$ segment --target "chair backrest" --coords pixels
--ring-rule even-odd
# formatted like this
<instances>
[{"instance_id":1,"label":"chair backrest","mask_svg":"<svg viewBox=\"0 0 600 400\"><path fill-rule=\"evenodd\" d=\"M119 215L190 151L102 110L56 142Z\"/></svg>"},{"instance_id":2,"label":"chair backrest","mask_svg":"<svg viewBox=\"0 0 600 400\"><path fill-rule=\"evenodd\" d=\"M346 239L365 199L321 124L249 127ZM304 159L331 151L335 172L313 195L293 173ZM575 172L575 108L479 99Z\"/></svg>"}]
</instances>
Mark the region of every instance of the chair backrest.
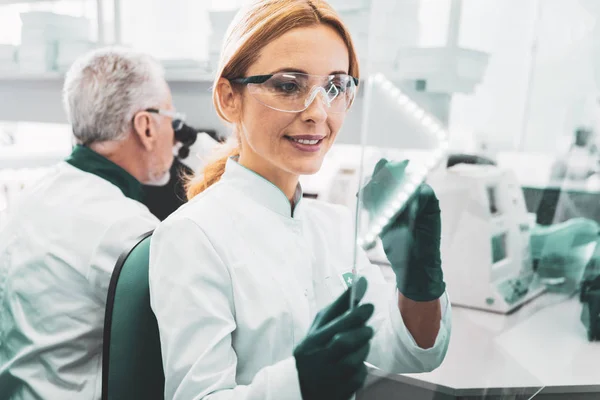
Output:
<instances>
[{"instance_id":1,"label":"chair backrest","mask_svg":"<svg viewBox=\"0 0 600 400\"><path fill-rule=\"evenodd\" d=\"M164 377L157 321L150 306L148 275L150 242L152 231L141 237L137 243L120 257L113 272L108 292L104 327L102 385L102 400L111 400L164 399Z\"/></svg>"}]
</instances>

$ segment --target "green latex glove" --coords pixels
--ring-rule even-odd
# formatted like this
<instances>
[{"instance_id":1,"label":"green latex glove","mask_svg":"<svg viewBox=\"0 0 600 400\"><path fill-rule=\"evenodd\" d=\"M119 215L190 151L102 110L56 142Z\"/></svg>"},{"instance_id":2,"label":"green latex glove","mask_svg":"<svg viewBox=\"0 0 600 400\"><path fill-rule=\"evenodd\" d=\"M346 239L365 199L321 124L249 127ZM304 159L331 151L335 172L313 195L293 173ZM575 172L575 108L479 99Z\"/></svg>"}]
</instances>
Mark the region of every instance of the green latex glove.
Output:
<instances>
[{"instance_id":1,"label":"green latex glove","mask_svg":"<svg viewBox=\"0 0 600 400\"><path fill-rule=\"evenodd\" d=\"M367 375L367 371L364 362L369 352L370 341L374 333L371 327L365 325L374 312L374 306L370 304L364 304L350 309L350 288L330 305L318 313L306 337L296 348L294 352L302 396L306 400L347 400L359 389L363 386ZM366 292L367 282L365 278L360 278L356 283L356 305L360 301Z\"/></svg>"},{"instance_id":2,"label":"green latex glove","mask_svg":"<svg viewBox=\"0 0 600 400\"><path fill-rule=\"evenodd\" d=\"M391 222L384 228L380 236L386 255L396 276L397 289L406 297L415 301L431 301L440 297L446 291L441 266L440 244L441 240L441 219L439 202L430 186L422 184L410 199L403 212L393 217ZM380 216L396 190L404 180L405 171L408 161L392 162L382 159L377 164L371 179L363 189L363 203L372 217Z\"/></svg>"}]
</instances>

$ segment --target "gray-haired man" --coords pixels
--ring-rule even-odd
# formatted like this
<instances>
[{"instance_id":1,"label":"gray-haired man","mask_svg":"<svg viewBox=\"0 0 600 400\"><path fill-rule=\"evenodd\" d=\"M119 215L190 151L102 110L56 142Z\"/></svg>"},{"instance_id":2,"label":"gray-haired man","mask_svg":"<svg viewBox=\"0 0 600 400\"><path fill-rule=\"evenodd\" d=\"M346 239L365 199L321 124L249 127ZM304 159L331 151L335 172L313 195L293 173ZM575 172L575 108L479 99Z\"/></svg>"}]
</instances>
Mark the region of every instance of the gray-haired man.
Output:
<instances>
[{"instance_id":1,"label":"gray-haired man","mask_svg":"<svg viewBox=\"0 0 600 400\"><path fill-rule=\"evenodd\" d=\"M102 333L106 296L112 270L125 245L156 226L158 221L141 202L142 184L161 184L169 181L169 170L173 160L174 122L177 116L173 109L171 95L160 65L152 57L120 49L102 49L87 55L76 62L67 74L64 86L64 100L77 144L68 160L58 165L25 195L0 235L0 398L25 399L99 399L101 394L101 363Z\"/></svg>"}]
</instances>

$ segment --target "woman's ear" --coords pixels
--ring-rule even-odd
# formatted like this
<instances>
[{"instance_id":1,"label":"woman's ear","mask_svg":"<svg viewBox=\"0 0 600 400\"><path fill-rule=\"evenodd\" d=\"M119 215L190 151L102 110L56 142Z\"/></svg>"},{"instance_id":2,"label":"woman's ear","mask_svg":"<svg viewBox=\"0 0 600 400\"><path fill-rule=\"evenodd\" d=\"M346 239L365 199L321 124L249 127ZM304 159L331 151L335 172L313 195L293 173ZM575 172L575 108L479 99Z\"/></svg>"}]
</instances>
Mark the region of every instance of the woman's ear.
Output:
<instances>
[{"instance_id":1,"label":"woman's ear","mask_svg":"<svg viewBox=\"0 0 600 400\"><path fill-rule=\"evenodd\" d=\"M242 97L240 92L235 90L235 89L229 80L225 78L220 78L217 83L216 89L217 101L221 112L228 122L233 123L239 122L242 110Z\"/></svg>"}]
</instances>

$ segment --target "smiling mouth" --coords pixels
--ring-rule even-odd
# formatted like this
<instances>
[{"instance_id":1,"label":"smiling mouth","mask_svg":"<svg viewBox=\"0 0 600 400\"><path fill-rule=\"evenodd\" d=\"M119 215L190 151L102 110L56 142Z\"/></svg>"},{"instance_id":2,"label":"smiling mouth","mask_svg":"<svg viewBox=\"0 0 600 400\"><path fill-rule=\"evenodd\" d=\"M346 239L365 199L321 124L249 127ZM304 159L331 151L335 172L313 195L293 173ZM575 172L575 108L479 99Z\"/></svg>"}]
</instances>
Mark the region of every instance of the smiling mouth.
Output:
<instances>
[{"instance_id":1,"label":"smiling mouth","mask_svg":"<svg viewBox=\"0 0 600 400\"><path fill-rule=\"evenodd\" d=\"M285 136L285 138L293 142L294 142L305 145L316 145L321 143L323 139L324 138L318 139L312 139L294 138L289 136Z\"/></svg>"},{"instance_id":2,"label":"smiling mouth","mask_svg":"<svg viewBox=\"0 0 600 400\"><path fill-rule=\"evenodd\" d=\"M323 146L322 142L325 138L324 136L316 135L310 135L300 136L300 135L295 137L289 136L284 136L286 140L288 140L292 147L301 152L307 154L313 154L317 153L322 150Z\"/></svg>"}]
</instances>

